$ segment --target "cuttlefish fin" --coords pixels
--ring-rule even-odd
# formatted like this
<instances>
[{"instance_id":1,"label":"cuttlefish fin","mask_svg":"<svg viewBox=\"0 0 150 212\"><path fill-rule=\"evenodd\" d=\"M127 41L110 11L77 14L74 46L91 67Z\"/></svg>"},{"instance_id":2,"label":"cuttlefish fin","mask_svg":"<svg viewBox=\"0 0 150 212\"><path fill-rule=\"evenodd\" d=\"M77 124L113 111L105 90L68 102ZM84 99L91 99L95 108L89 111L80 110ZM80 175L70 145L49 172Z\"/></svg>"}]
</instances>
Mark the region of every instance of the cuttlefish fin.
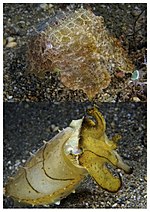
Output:
<instances>
[{"instance_id":1,"label":"cuttlefish fin","mask_svg":"<svg viewBox=\"0 0 150 212\"><path fill-rule=\"evenodd\" d=\"M114 176L113 175L108 169L105 165L106 163L110 163L109 162L106 158L99 156L92 152L88 150L86 151L84 151L82 155L81 155L79 159L80 165L81 165L85 168L86 168L89 173L102 188L111 192L117 192L121 186L122 184L120 176L118 174L118 177Z\"/></svg>"}]
</instances>

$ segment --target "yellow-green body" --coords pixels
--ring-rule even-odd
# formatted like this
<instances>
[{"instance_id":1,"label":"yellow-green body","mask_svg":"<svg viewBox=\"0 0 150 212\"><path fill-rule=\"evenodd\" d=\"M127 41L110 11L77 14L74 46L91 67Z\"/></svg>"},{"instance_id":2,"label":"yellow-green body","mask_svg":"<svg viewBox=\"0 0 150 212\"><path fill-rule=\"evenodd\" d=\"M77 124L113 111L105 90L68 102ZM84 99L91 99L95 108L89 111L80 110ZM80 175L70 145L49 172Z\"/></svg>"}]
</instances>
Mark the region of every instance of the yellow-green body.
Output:
<instances>
[{"instance_id":1,"label":"yellow-green body","mask_svg":"<svg viewBox=\"0 0 150 212\"><path fill-rule=\"evenodd\" d=\"M111 192L115 192L121 187L121 178L113 176L112 174L105 165L107 163L122 169L127 173L132 172L129 166L125 164L115 150L117 147L118 136L112 138L114 139L109 140L105 132L106 125L103 117L96 107L95 107L87 111L89 115L93 116L95 118L95 122L86 117L78 120L73 120L69 126L59 133L52 139L48 142L45 142L43 147L36 152L26 163L24 167L20 168L17 174L12 179L11 177L5 187L6 195L11 197L17 201L34 205L39 205L55 203L68 195L75 190L75 189L88 173L92 176L101 187Z\"/></svg>"}]
</instances>

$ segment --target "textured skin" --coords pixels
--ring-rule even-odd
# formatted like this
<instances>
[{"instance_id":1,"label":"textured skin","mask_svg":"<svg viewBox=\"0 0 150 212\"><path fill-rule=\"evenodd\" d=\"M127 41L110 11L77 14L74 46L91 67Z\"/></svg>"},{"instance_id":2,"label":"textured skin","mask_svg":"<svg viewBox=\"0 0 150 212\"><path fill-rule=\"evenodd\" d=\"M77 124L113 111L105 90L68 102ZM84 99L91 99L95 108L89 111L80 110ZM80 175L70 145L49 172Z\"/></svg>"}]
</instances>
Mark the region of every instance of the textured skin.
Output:
<instances>
[{"instance_id":1,"label":"textured skin","mask_svg":"<svg viewBox=\"0 0 150 212\"><path fill-rule=\"evenodd\" d=\"M82 89L87 95L91 99L100 91L108 86L111 80L111 74L116 70L120 70L127 73L133 71L134 67L127 54L117 39L112 37L105 28L103 17L94 15L91 11L82 8L74 12L61 13L55 17L51 18L51 21L47 23L47 27L43 27L40 31L35 32L28 45L28 55L30 66L30 71L43 78L46 71L60 72L60 81L67 87L74 90L78 89Z\"/></svg>"},{"instance_id":2,"label":"textured skin","mask_svg":"<svg viewBox=\"0 0 150 212\"><path fill-rule=\"evenodd\" d=\"M70 161L64 153L64 148L63 150L64 145L76 130L71 127L68 127L58 134L49 142L45 143L43 147L38 150L34 157L33 155L26 163L24 167L20 168L17 174L12 178L10 178L5 188L7 196L10 196L17 201L29 204L36 205L40 205L53 203L60 200L70 194L77 186L85 176L87 172L84 168L78 167Z\"/></svg>"},{"instance_id":3,"label":"textured skin","mask_svg":"<svg viewBox=\"0 0 150 212\"><path fill-rule=\"evenodd\" d=\"M106 164L110 164L114 166L122 169L127 173L131 173L131 170L129 166L125 164L115 150L117 147L117 142L120 137L116 136L109 140L105 132L106 128L106 124L103 117L96 107L93 108L88 110L88 114L92 116L95 120L95 122L90 119L85 117L82 119L72 121L69 127L60 132L52 139L39 149L34 156L33 156L26 162L25 167L20 168L17 174L12 179L11 177L5 187L6 195L9 196L18 201L34 205L50 204L62 199L71 193L79 184L88 172L101 187L111 192L117 192L121 185L121 178L112 175L112 174L106 166Z\"/></svg>"},{"instance_id":4,"label":"textured skin","mask_svg":"<svg viewBox=\"0 0 150 212\"><path fill-rule=\"evenodd\" d=\"M116 192L121 186L121 180L120 176L117 177L112 174L106 166L106 164L109 164L122 169L127 173L131 173L131 168L123 162L121 158L117 153L115 150L117 147L117 142L120 138L120 136L114 136L111 141L108 138L105 132L106 128L106 124L104 119L102 115L98 110L96 107L88 110L88 114L94 117L96 123L95 123L89 119L88 118L84 119L83 124L81 130L81 137L79 141L80 148L82 148L84 152L80 155L79 160L79 164L85 168L86 168L89 173L103 189L105 189L111 192Z\"/></svg>"}]
</instances>

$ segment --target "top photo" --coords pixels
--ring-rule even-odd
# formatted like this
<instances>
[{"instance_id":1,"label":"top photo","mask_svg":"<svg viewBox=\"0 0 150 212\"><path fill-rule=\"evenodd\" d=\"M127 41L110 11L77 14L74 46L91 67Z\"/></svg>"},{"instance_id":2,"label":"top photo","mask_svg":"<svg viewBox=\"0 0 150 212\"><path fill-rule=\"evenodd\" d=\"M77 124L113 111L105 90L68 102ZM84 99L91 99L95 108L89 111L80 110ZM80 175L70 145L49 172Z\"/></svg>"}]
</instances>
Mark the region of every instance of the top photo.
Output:
<instances>
[{"instance_id":1,"label":"top photo","mask_svg":"<svg viewBox=\"0 0 150 212\"><path fill-rule=\"evenodd\" d=\"M32 102L46 101L57 102L72 101L83 102L87 101L98 102L147 102L147 3L97 3L93 4L83 3L23 3L4 3L3 8L3 79L4 81L3 102L19 102L23 101Z\"/></svg>"}]
</instances>

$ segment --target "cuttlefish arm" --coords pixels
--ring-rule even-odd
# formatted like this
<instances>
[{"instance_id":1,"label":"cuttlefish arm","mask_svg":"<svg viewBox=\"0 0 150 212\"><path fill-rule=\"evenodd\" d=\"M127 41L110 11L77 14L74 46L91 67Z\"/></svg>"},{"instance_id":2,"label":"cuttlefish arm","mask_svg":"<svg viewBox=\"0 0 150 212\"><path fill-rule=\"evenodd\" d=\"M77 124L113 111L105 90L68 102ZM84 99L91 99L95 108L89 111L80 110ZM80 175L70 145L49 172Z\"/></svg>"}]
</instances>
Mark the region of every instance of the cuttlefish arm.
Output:
<instances>
[{"instance_id":1,"label":"cuttlefish arm","mask_svg":"<svg viewBox=\"0 0 150 212\"><path fill-rule=\"evenodd\" d=\"M96 155L92 152L88 151L84 151L84 153L80 158L80 164L85 167L88 171L89 173L102 188L109 191L113 192L117 192L121 186L122 184L121 179L119 175L117 177L112 175L112 174L108 169L105 164L110 162L107 159L102 157L98 155Z\"/></svg>"},{"instance_id":2,"label":"cuttlefish arm","mask_svg":"<svg viewBox=\"0 0 150 212\"><path fill-rule=\"evenodd\" d=\"M96 106L93 108L91 108L87 109L87 114L94 117L95 118L95 122L90 119L86 117L84 117L82 128L82 130L84 133L85 134L90 134L91 137L101 137L104 133L106 129L106 124L105 120L102 115L98 110Z\"/></svg>"},{"instance_id":3,"label":"cuttlefish arm","mask_svg":"<svg viewBox=\"0 0 150 212\"><path fill-rule=\"evenodd\" d=\"M115 136L110 140L109 140L105 132L106 128L106 124L104 119L102 115L98 110L96 107L95 107L88 110L87 113L95 118L95 122L86 117L83 121L83 125L81 130L81 134L79 142L79 145L83 152L79 157L79 164L86 168L89 173L96 181L101 187L109 191L114 192L118 191L118 190L121 186L121 180L120 176L114 176L109 170L106 166L106 164L110 164L118 168L122 169L127 173L131 173L131 168L123 162L121 158L115 150L117 147L117 143L120 138L119 134Z\"/></svg>"}]
</instances>

